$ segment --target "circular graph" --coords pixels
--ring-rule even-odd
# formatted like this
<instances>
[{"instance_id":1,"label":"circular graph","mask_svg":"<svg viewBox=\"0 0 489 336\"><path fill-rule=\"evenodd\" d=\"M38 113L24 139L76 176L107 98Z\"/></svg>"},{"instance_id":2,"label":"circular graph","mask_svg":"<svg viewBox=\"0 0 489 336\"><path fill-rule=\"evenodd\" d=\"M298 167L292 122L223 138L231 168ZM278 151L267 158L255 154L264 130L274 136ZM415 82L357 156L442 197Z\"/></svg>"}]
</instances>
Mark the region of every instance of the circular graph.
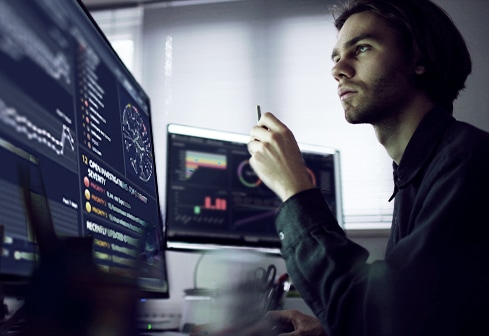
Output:
<instances>
[{"instance_id":1,"label":"circular graph","mask_svg":"<svg viewBox=\"0 0 489 336\"><path fill-rule=\"evenodd\" d=\"M151 141L147 126L144 121L137 108L131 104L127 104L124 109L122 117L122 124L125 149L128 155L130 164L135 174L143 181L147 182L151 178L153 170L153 163Z\"/></svg>"},{"instance_id":2,"label":"circular graph","mask_svg":"<svg viewBox=\"0 0 489 336\"><path fill-rule=\"evenodd\" d=\"M250 188L254 188L260 185L262 182L251 167L248 160L244 160L246 161L241 162L238 168L237 174L240 181L243 185Z\"/></svg>"},{"instance_id":3,"label":"circular graph","mask_svg":"<svg viewBox=\"0 0 489 336\"><path fill-rule=\"evenodd\" d=\"M250 188L254 188L259 186L262 182L261 180L254 171L249 164L249 160L245 160L239 164L237 172L238 177L240 182L245 186ZM316 187L317 181L316 177L314 173L310 168L306 167L307 172L312 182Z\"/></svg>"}]
</instances>

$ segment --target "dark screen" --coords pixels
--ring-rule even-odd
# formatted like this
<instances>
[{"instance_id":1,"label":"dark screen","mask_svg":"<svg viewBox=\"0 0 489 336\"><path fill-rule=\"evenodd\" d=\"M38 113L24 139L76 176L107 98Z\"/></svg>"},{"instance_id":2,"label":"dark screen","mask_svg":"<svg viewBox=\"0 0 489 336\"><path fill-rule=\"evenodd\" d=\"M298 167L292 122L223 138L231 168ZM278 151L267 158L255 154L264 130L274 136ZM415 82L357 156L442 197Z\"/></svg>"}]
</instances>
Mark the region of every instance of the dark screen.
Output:
<instances>
[{"instance_id":1,"label":"dark screen","mask_svg":"<svg viewBox=\"0 0 489 336\"><path fill-rule=\"evenodd\" d=\"M168 297L164 251L164 235L159 206L151 125L150 100L117 56L106 39L81 4L74 0L38 0L34 1L0 0L0 157L2 161L0 171L0 186L1 192L0 223L4 230L3 250L0 262L0 279L28 279L37 263L38 247L30 226L22 193L27 184L31 194L46 198L53 229L59 237L91 236L93 240L93 255L99 268L110 273L130 277L136 276L146 296Z\"/></svg>"}]
</instances>

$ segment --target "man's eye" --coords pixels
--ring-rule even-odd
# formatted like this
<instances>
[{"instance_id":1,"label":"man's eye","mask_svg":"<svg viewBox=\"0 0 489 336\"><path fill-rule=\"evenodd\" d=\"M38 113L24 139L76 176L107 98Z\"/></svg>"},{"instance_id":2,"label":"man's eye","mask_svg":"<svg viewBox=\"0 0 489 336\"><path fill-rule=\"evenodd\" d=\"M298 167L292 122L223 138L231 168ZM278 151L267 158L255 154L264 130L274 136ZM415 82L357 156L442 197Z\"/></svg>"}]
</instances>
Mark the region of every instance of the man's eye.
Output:
<instances>
[{"instance_id":1,"label":"man's eye","mask_svg":"<svg viewBox=\"0 0 489 336\"><path fill-rule=\"evenodd\" d=\"M357 56L359 54L367 51L370 50L370 46L366 45L360 45L356 48L356 52Z\"/></svg>"}]
</instances>

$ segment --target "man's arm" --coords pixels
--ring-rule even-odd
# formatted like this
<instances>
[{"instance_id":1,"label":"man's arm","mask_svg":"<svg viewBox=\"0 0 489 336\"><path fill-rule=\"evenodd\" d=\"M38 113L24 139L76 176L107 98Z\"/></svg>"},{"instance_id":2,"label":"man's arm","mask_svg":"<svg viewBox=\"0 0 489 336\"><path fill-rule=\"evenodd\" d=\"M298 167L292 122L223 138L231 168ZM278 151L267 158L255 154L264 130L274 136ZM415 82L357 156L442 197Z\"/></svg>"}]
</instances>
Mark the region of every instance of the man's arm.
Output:
<instances>
[{"instance_id":1,"label":"man's arm","mask_svg":"<svg viewBox=\"0 0 489 336\"><path fill-rule=\"evenodd\" d=\"M483 162L489 155L473 162L471 158L447 156L443 152L439 157L445 157L445 162L437 162L436 168L426 172L418 197L411 208L412 214L409 220L413 230L397 244L385 260L366 263L367 252L346 238L338 226L318 190L305 191L292 197L282 205L276 223L282 239L282 254L286 261L287 269L296 287L318 317L329 335L407 335L466 334L482 321L477 315L489 313L487 309L489 272L486 258L489 254L487 215L487 196L480 195L480 190L487 190L489 183L485 172L489 171L488 164Z\"/></svg>"}]
</instances>

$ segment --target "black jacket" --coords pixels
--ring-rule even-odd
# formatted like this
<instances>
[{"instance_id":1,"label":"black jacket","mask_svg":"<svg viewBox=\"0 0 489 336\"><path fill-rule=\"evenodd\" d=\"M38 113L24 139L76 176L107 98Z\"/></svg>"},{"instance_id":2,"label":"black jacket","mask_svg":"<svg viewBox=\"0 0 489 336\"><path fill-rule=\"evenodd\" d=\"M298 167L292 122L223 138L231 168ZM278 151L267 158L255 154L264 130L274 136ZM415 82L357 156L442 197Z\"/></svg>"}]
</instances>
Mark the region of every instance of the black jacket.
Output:
<instances>
[{"instance_id":1,"label":"black jacket","mask_svg":"<svg viewBox=\"0 0 489 336\"><path fill-rule=\"evenodd\" d=\"M421 335L489 335L489 134L465 123L457 121L442 110L436 109L427 114L411 139L398 166L394 164L395 201L391 234L384 260L367 263L368 251L346 238L318 190L309 190L296 195L283 203L276 219L276 226L282 238L282 254L294 284L319 319L329 336L364 335L382 336Z\"/></svg>"}]
</instances>

